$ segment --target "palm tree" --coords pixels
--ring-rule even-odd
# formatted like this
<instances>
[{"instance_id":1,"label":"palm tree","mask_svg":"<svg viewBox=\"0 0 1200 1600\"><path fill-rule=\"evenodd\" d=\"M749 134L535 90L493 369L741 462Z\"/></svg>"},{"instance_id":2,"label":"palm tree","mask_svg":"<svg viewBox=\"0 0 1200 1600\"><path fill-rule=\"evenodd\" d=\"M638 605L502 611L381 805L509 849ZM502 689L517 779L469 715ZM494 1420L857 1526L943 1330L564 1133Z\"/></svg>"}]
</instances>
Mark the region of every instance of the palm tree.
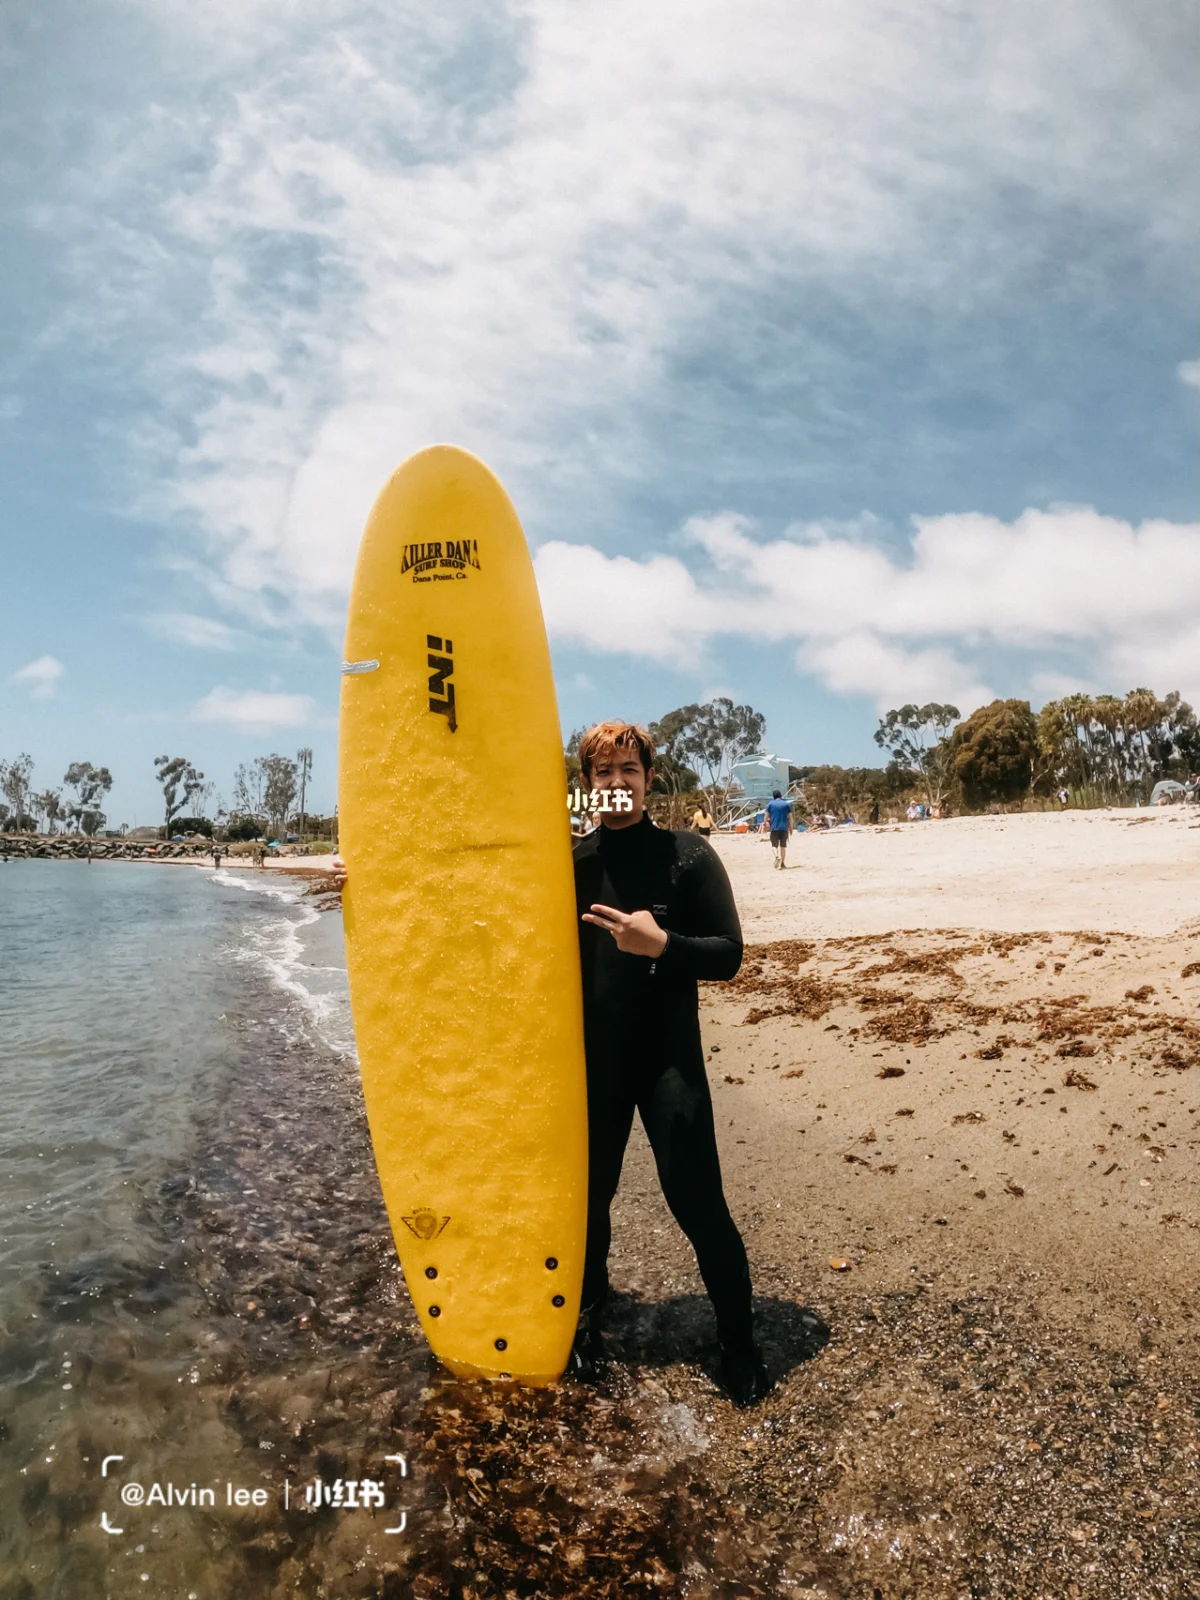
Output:
<instances>
[{"instance_id":1,"label":"palm tree","mask_svg":"<svg viewBox=\"0 0 1200 1600\"><path fill-rule=\"evenodd\" d=\"M55 833L54 823L64 816L61 806L61 792L49 788L31 796L31 804L35 815L45 818L47 834Z\"/></svg>"},{"instance_id":2,"label":"palm tree","mask_svg":"<svg viewBox=\"0 0 1200 1600\"><path fill-rule=\"evenodd\" d=\"M305 830L305 803L307 783L311 777L312 763L312 750L308 747L302 747L297 753L296 763L300 795L300 816L299 839L303 845Z\"/></svg>"},{"instance_id":3,"label":"palm tree","mask_svg":"<svg viewBox=\"0 0 1200 1600\"><path fill-rule=\"evenodd\" d=\"M1147 735L1159 725L1162 712L1161 704L1153 691L1142 687L1127 692L1125 703L1129 727L1137 738L1140 751L1139 771L1136 777L1141 778L1148 773L1152 765L1152 758L1148 742Z\"/></svg>"}]
</instances>

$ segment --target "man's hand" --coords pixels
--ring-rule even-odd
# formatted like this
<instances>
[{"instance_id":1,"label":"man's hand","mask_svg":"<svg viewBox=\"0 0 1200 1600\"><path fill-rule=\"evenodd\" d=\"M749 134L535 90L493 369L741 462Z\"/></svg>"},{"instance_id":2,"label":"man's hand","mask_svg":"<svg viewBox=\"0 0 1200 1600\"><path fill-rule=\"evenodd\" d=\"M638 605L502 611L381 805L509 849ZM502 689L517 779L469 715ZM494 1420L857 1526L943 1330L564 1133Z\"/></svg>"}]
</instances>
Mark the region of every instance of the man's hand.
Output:
<instances>
[{"instance_id":1,"label":"man's hand","mask_svg":"<svg viewBox=\"0 0 1200 1600\"><path fill-rule=\"evenodd\" d=\"M642 910L627 914L618 909L594 903L588 913L584 913L582 920L609 931L622 952L643 956L656 957L662 954L668 942L668 933L657 925L650 911Z\"/></svg>"},{"instance_id":2,"label":"man's hand","mask_svg":"<svg viewBox=\"0 0 1200 1600\"><path fill-rule=\"evenodd\" d=\"M331 881L330 888L339 891L344 889L347 878L347 870L343 861L336 856L331 862L328 872L328 876Z\"/></svg>"}]
</instances>

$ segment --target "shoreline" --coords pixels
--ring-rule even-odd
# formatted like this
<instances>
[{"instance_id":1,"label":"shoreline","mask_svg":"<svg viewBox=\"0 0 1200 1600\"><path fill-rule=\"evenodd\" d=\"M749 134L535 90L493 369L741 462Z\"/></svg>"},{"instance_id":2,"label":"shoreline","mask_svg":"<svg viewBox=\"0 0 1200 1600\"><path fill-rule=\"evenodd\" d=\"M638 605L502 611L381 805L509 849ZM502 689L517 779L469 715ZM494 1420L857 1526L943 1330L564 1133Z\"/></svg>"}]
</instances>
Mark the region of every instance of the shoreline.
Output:
<instances>
[{"instance_id":1,"label":"shoreline","mask_svg":"<svg viewBox=\"0 0 1200 1600\"><path fill-rule=\"evenodd\" d=\"M0 865L20 861L89 861L93 864L125 864L214 867L212 848L187 844L169 844L111 839L92 841L72 835L39 836L21 835L0 835ZM282 856L267 860L263 869L304 874L319 875L328 871L334 856L331 852L315 856ZM257 862L248 856L228 856L222 846L221 868L257 869Z\"/></svg>"}]
</instances>

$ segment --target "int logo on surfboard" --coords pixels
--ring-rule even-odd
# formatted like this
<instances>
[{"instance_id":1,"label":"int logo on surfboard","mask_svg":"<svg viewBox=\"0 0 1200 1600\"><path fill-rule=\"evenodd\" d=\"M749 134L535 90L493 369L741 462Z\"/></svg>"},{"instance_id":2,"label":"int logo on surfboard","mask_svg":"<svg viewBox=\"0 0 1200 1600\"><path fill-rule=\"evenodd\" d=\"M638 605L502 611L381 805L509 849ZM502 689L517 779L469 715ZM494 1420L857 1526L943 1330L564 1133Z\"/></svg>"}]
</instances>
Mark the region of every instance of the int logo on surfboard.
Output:
<instances>
[{"instance_id":1,"label":"int logo on surfboard","mask_svg":"<svg viewBox=\"0 0 1200 1600\"><path fill-rule=\"evenodd\" d=\"M411 574L414 582L450 581L467 577L470 569L480 570L477 539L464 539L413 543L406 544L403 548L401 574Z\"/></svg>"},{"instance_id":2,"label":"int logo on surfboard","mask_svg":"<svg viewBox=\"0 0 1200 1600\"><path fill-rule=\"evenodd\" d=\"M450 731L455 731L457 726L455 699L455 688L452 679L454 668L452 640L429 634L427 638L427 664L430 670L428 685L430 711L447 717Z\"/></svg>"}]
</instances>

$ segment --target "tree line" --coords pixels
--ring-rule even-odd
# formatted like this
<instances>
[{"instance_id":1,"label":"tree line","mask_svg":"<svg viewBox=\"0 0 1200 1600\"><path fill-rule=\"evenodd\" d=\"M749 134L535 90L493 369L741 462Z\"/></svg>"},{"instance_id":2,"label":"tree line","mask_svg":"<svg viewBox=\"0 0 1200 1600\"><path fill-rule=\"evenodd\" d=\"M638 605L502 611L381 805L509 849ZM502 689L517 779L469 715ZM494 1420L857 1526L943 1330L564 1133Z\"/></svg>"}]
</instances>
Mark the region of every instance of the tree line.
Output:
<instances>
[{"instance_id":1,"label":"tree line","mask_svg":"<svg viewBox=\"0 0 1200 1600\"><path fill-rule=\"evenodd\" d=\"M802 766L789 768L790 788L809 811L842 815L851 809L896 806L918 797L932 806L976 808L1063 793L1077 806L1125 804L1148 799L1155 782L1169 778L1183 782L1200 773L1200 721L1177 690L1162 697L1141 687L1124 696L1073 694L1045 704L1036 714L1025 699L997 699L964 719L952 703L905 704L880 717L873 739L889 759L883 767ZM763 751L766 723L762 713L721 696L708 703L679 707L646 726L656 746L652 795L666 796L664 810L678 826L690 804L701 798L726 814L734 797L733 765ZM578 749L584 730L578 729L565 746L569 790L580 781Z\"/></svg>"},{"instance_id":2,"label":"tree line","mask_svg":"<svg viewBox=\"0 0 1200 1600\"><path fill-rule=\"evenodd\" d=\"M1155 782L1169 778L1184 781L1200 773L1200 721L1177 690L1163 696L1139 687L1123 696L1076 693L1048 702L1036 714L1025 699L996 700L962 720L958 708L948 703L907 704L880 717L873 739L890 757L884 768L811 766L790 769L809 809L841 813L853 805L882 805L919 792L931 805L976 807L1065 791L1076 805L1088 806L1147 800ZM237 766L228 809L198 766L182 755L156 757L153 764L162 793L164 832L220 832L231 841L285 833L292 822L303 839L307 830L313 751L303 746L292 758L275 752ZM647 726L656 748L653 793L664 797L674 818L689 797L704 795L709 803L728 808L734 764L763 750L766 718L749 705L720 697L675 708ZM24 751L12 760L0 760L0 828L9 831L71 831L94 837L108 824L103 804L114 783L109 768L86 761L71 762L58 787L33 788L34 760ZM579 728L565 746L568 786L579 783Z\"/></svg>"},{"instance_id":3,"label":"tree line","mask_svg":"<svg viewBox=\"0 0 1200 1600\"><path fill-rule=\"evenodd\" d=\"M62 780L63 787L34 790L32 780L34 762L27 752L10 761L0 760L0 825L11 832L36 831L41 822L47 832L55 832L60 821L66 831L76 831L92 837L103 828L107 819L100 804L114 783L108 767L97 767L89 762L72 762Z\"/></svg>"},{"instance_id":4,"label":"tree line","mask_svg":"<svg viewBox=\"0 0 1200 1600\"><path fill-rule=\"evenodd\" d=\"M293 758L274 753L240 765L235 772L232 801L228 810L203 772L188 757L161 755L154 759L155 774L162 791L164 833L213 833L215 828L230 840L252 839L269 833L284 834L293 821L302 839L308 826L307 800L312 778L312 748L302 747ZM77 832L92 837L104 830L108 820L102 805L114 782L110 769L83 760L70 764L59 788L33 789L33 759L24 751L12 761L0 760L0 829L17 832Z\"/></svg>"},{"instance_id":5,"label":"tree line","mask_svg":"<svg viewBox=\"0 0 1200 1600\"><path fill-rule=\"evenodd\" d=\"M1185 782L1200 772L1200 724L1193 709L1176 690L1162 697L1144 687L1120 696L1077 693L1047 703L1035 714L1027 700L999 698L960 721L958 708L947 704L907 705L884 715L874 735L876 743L891 753L893 769L907 769L917 777L930 804L962 804L969 808L1059 793L1082 807L1148 800L1154 784L1167 778Z\"/></svg>"}]
</instances>

